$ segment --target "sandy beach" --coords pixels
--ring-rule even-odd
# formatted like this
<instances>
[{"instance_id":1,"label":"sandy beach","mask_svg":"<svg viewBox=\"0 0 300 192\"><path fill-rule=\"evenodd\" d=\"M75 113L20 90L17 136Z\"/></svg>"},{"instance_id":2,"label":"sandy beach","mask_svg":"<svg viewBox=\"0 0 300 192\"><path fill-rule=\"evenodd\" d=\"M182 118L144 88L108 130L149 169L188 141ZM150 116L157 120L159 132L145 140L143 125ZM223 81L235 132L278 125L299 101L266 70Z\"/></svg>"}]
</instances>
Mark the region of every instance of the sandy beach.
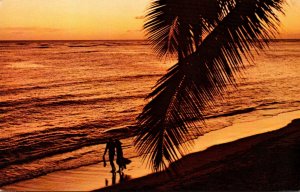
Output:
<instances>
[{"instance_id":1,"label":"sandy beach","mask_svg":"<svg viewBox=\"0 0 300 192\"><path fill-rule=\"evenodd\" d=\"M296 119L282 129L245 138L232 142L211 147L204 151L187 155L178 161L172 164L167 171L153 174L111 187L99 190L100 191L128 191L137 190L164 191L217 190L261 190L265 191L274 190L300 190L300 170L298 165L300 158L300 145L299 141L300 135L300 119Z\"/></svg>"},{"instance_id":2,"label":"sandy beach","mask_svg":"<svg viewBox=\"0 0 300 192\"><path fill-rule=\"evenodd\" d=\"M300 190L300 130L300 26L300 0L197 0L175 1L150 0L81 1L61 0L51 1L29 0L22 4L15 0L0 0L0 109L0 191L128 191L239 191Z\"/></svg>"},{"instance_id":3,"label":"sandy beach","mask_svg":"<svg viewBox=\"0 0 300 192\"><path fill-rule=\"evenodd\" d=\"M275 176L283 181L288 182L288 185L280 186L273 182L273 177L269 178L270 175L282 174L286 170L294 170L294 159L297 154L294 150L297 144L297 138L299 138L299 120L294 120L300 117L300 111L295 111L251 122L247 122L234 125L221 130L211 132L204 135L194 141L194 147L190 153L175 163L171 164L169 170L174 170L171 175L165 174L169 171L153 174L151 169L147 168L139 157L131 158L132 162L125 171L123 180L118 173L114 178L109 171L109 166L105 167L101 163L70 170L57 171L37 178L28 180L5 186L1 189L8 190L45 191L61 190L59 191L87 191L99 189L104 191L143 190L166 190L168 191L172 189L185 190L193 189L198 190L209 190L258 189L262 186L266 186L270 183L270 187L262 190L299 189L299 186L293 186L292 183L297 184L294 172L288 172L289 176L284 179L282 176ZM279 170L271 173L261 167L269 168L263 164L273 162L273 158L281 160L271 165L270 170ZM103 188L121 182L124 184L114 186L110 188Z\"/></svg>"}]
</instances>

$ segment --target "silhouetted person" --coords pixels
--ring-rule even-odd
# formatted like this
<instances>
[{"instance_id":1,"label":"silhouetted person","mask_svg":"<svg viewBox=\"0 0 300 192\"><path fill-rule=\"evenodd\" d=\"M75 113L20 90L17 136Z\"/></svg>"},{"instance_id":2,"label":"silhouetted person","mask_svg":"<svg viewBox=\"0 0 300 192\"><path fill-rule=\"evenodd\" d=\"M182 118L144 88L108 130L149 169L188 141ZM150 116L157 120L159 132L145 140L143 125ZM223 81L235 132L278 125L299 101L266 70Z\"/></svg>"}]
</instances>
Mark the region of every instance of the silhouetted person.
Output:
<instances>
[{"instance_id":1,"label":"silhouetted person","mask_svg":"<svg viewBox=\"0 0 300 192\"><path fill-rule=\"evenodd\" d=\"M111 172L115 172L114 158L115 154L115 150L116 146L115 142L112 142L114 141L110 138L106 145L105 151L103 156L104 166L106 166L105 157L107 151L108 149L109 155L109 159L112 170Z\"/></svg>"},{"instance_id":2,"label":"silhouetted person","mask_svg":"<svg viewBox=\"0 0 300 192\"><path fill-rule=\"evenodd\" d=\"M119 172L120 179L119 183L123 183L124 181L124 173L123 172Z\"/></svg>"},{"instance_id":3,"label":"silhouetted person","mask_svg":"<svg viewBox=\"0 0 300 192\"><path fill-rule=\"evenodd\" d=\"M122 146L122 143L117 139L116 138L115 142L117 153L117 157L116 161L119 167L119 172L120 172L124 169L126 169L126 165L124 161Z\"/></svg>"},{"instance_id":4,"label":"silhouetted person","mask_svg":"<svg viewBox=\"0 0 300 192\"><path fill-rule=\"evenodd\" d=\"M131 160L127 158L126 159L123 155L122 144L118 139L115 139L115 143L117 152L117 159L116 161L119 167L119 172L120 172L125 169L126 169L126 165L132 162L131 161Z\"/></svg>"},{"instance_id":5,"label":"silhouetted person","mask_svg":"<svg viewBox=\"0 0 300 192\"><path fill-rule=\"evenodd\" d=\"M112 185L115 185L116 183L116 173L114 171L112 174Z\"/></svg>"}]
</instances>

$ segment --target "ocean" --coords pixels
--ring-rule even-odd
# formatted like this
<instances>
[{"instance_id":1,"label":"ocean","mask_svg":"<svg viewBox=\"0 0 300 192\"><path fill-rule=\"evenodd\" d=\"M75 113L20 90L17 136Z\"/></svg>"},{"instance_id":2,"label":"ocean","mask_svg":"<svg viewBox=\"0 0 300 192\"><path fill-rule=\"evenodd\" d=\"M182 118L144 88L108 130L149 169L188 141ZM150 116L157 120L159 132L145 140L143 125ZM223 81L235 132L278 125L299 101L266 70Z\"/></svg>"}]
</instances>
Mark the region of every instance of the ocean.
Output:
<instances>
[{"instance_id":1,"label":"ocean","mask_svg":"<svg viewBox=\"0 0 300 192\"><path fill-rule=\"evenodd\" d=\"M109 138L121 138L123 143L125 156L131 158L136 155L132 141L134 131L135 119L147 102L145 98L157 81L175 61L171 59L160 60L155 54L150 45L143 41L1 41L0 46L0 177L0 186L36 177L57 171L77 168L82 166L100 163L104 148L99 146ZM277 40L271 42L270 47L261 53L253 53L255 57L254 63L248 64L238 80L236 88L230 88L216 104L215 108L206 113L206 127L202 127L204 134L215 130L219 130L232 125L244 122L251 122L289 112L300 110L300 40Z\"/></svg>"}]
</instances>

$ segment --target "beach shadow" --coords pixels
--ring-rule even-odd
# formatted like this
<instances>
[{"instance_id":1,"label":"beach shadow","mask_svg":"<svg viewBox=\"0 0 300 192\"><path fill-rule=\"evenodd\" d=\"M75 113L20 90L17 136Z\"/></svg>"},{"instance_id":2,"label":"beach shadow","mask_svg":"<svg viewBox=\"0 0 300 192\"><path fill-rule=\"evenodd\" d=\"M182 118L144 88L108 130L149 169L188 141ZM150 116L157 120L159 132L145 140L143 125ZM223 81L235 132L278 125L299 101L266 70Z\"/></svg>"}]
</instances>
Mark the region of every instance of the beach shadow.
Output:
<instances>
[{"instance_id":1,"label":"beach shadow","mask_svg":"<svg viewBox=\"0 0 300 192\"><path fill-rule=\"evenodd\" d=\"M113 172L111 178L111 184L109 184L109 181L106 177L105 182L105 186L115 185L116 183L116 174L117 173Z\"/></svg>"},{"instance_id":2,"label":"beach shadow","mask_svg":"<svg viewBox=\"0 0 300 192\"><path fill-rule=\"evenodd\" d=\"M117 172L119 173L114 172L113 174L112 172L111 178L111 182L109 182L109 181L106 177L105 181L105 185L106 187L109 186L114 185L120 183L123 183L131 179L132 177L129 175L125 174L122 172ZM117 181L117 177L119 177L119 179L118 183L115 181Z\"/></svg>"},{"instance_id":3,"label":"beach shadow","mask_svg":"<svg viewBox=\"0 0 300 192\"><path fill-rule=\"evenodd\" d=\"M119 179L120 177L119 182L119 183L123 183L130 180L132 177L129 175L125 174L122 172L119 173Z\"/></svg>"}]
</instances>

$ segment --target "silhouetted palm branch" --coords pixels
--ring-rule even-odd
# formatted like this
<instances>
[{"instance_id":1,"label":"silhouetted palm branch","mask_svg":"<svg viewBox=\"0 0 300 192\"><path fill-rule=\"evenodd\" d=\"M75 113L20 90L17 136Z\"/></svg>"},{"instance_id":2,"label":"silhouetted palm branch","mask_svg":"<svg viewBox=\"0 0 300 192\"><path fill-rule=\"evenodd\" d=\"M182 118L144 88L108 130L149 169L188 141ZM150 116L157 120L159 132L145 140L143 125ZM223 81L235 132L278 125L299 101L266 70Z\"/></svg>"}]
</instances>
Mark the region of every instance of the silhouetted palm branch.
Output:
<instances>
[{"instance_id":1,"label":"silhouetted palm branch","mask_svg":"<svg viewBox=\"0 0 300 192\"><path fill-rule=\"evenodd\" d=\"M147 98L151 100L144 108L138 119L139 130L135 142L138 150L156 170L164 168L167 162L171 162L179 158L189 146L183 143L191 137L191 131L201 133L201 129L193 124L193 119L204 121L204 112L207 107L213 107L215 96L222 96L228 85L235 85L235 79L239 72L244 67L242 57L251 60L253 56L250 49L260 49L264 47L277 31L279 21L276 13L282 12L283 0L158 0L154 0L146 16L147 21L144 26L148 33L149 39L160 56L178 53L178 63L171 68L165 76L158 81L154 91Z\"/></svg>"}]
</instances>

